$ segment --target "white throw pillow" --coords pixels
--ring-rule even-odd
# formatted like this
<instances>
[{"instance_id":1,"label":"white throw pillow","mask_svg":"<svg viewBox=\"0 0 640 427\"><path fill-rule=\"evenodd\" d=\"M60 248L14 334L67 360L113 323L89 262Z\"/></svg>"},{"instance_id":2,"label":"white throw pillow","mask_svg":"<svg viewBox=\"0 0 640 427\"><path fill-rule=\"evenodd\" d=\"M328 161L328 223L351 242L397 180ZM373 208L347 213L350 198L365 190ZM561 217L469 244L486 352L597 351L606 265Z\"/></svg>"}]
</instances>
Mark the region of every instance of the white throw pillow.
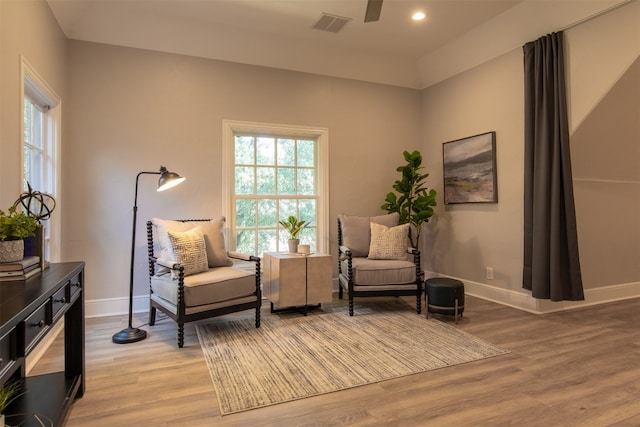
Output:
<instances>
[{"instance_id":1,"label":"white throw pillow","mask_svg":"<svg viewBox=\"0 0 640 427\"><path fill-rule=\"evenodd\" d=\"M370 223L371 231L371 240L368 259L407 259L408 237L409 223L396 226L390 227L372 222Z\"/></svg>"},{"instance_id":2,"label":"white throw pillow","mask_svg":"<svg viewBox=\"0 0 640 427\"><path fill-rule=\"evenodd\" d=\"M202 228L199 226L191 230L184 232L167 231L171 247L171 259L180 264L184 267L184 275L186 276L203 272L208 270L208 262L204 238ZM177 278L177 271L172 271L174 278Z\"/></svg>"}]
</instances>

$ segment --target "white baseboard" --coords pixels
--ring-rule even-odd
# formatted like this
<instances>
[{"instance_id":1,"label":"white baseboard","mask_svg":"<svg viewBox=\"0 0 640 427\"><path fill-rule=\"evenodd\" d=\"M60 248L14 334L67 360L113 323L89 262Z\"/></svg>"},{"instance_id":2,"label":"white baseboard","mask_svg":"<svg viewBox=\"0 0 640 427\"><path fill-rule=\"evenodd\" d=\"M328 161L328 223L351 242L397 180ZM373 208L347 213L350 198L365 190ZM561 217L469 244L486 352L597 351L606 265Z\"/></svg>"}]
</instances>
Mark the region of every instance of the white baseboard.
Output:
<instances>
[{"instance_id":1,"label":"white baseboard","mask_svg":"<svg viewBox=\"0 0 640 427\"><path fill-rule=\"evenodd\" d=\"M640 282L606 286L585 290L585 301L572 301L552 302L548 300L534 299L526 290L516 291L501 288L483 283L470 281L456 277L450 277L462 281L465 285L465 293L473 296L532 313L541 314L578 308L610 302L635 298L640 298ZM109 298L111 299L85 300L85 318L128 314L128 298ZM147 313L149 308L149 296L134 296L133 301L133 313ZM444 276L430 272L426 272L428 277ZM338 287L336 278L334 278L334 292L337 292Z\"/></svg>"},{"instance_id":2,"label":"white baseboard","mask_svg":"<svg viewBox=\"0 0 640 427\"><path fill-rule=\"evenodd\" d=\"M541 314L567 310L634 298L640 298L640 282L636 282L585 289L585 301L568 301L554 302L547 300L533 298L527 290L515 291L501 288L483 283L470 281L455 277L439 275L431 272L427 272L427 277L449 277L462 281L465 286L465 293L483 299L491 301L535 314Z\"/></svg>"},{"instance_id":3,"label":"white baseboard","mask_svg":"<svg viewBox=\"0 0 640 427\"><path fill-rule=\"evenodd\" d=\"M116 315L127 315L129 310L129 298L110 298L106 299L85 300L85 318L102 317ZM144 313L149 311L149 298L148 294L143 296L133 296L133 313Z\"/></svg>"}]
</instances>

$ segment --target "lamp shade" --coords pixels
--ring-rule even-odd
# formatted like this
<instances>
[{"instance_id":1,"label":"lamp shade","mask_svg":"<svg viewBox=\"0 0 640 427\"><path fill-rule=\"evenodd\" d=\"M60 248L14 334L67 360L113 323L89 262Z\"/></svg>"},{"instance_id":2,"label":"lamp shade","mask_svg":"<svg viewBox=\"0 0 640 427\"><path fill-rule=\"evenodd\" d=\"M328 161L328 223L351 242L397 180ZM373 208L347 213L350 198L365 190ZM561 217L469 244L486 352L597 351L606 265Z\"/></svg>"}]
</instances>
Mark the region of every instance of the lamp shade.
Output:
<instances>
[{"instance_id":1,"label":"lamp shade","mask_svg":"<svg viewBox=\"0 0 640 427\"><path fill-rule=\"evenodd\" d=\"M158 182L158 186L157 191L163 191L173 187L183 182L186 178L182 177L178 174L173 172L168 171L164 166L160 166L160 171L161 175Z\"/></svg>"}]
</instances>

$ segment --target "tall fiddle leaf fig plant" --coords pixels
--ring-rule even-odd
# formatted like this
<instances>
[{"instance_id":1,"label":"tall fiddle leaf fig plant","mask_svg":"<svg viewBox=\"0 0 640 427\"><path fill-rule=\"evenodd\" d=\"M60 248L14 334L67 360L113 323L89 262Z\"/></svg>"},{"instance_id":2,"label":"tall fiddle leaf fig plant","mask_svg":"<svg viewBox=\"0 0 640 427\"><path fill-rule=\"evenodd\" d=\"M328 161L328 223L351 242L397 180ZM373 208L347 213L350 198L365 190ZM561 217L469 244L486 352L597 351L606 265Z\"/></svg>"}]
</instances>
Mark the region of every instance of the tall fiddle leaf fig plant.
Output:
<instances>
[{"instance_id":1,"label":"tall fiddle leaf fig plant","mask_svg":"<svg viewBox=\"0 0 640 427\"><path fill-rule=\"evenodd\" d=\"M386 196L385 203L380 207L390 213L399 212L399 224L410 223L412 227L409 228L409 237L412 247L418 248L422 224L428 222L433 213L433 206L436 206L436 190L426 188L424 181L430 175L422 172L422 154L418 151L414 151L410 153L404 150L403 154L406 164L397 168L397 171L401 173L401 179L395 181L393 188L396 192L389 192ZM415 238L411 230L415 229Z\"/></svg>"}]
</instances>

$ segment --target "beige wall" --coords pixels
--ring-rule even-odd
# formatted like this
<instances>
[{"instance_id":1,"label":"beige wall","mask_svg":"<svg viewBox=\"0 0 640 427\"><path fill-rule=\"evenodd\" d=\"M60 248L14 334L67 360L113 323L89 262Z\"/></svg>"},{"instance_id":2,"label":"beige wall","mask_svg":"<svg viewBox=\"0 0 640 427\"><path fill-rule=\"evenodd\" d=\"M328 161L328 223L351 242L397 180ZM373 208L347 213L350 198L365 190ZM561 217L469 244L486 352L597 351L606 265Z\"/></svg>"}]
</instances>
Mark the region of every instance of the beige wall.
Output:
<instances>
[{"instance_id":1,"label":"beige wall","mask_svg":"<svg viewBox=\"0 0 640 427\"><path fill-rule=\"evenodd\" d=\"M637 1L568 31L569 51L571 68L570 91L572 103L571 115L573 132L571 141L575 196L584 287L592 290L637 288L640 280L640 155L640 5Z\"/></svg>"},{"instance_id":2,"label":"beige wall","mask_svg":"<svg viewBox=\"0 0 640 427\"><path fill-rule=\"evenodd\" d=\"M572 151L574 183L577 214L580 236L579 241L585 287L592 288L637 283L640 277L640 178L640 61L638 58L580 125L572 136Z\"/></svg>"},{"instance_id":3,"label":"beige wall","mask_svg":"<svg viewBox=\"0 0 640 427\"><path fill-rule=\"evenodd\" d=\"M420 147L420 93L415 90L197 58L76 41L70 41L68 47L70 96L66 111L73 121L67 128L64 156L71 168L63 181L68 209L64 224L64 252L67 259L85 259L87 263L87 300L122 298L127 295L131 218L136 173L142 170L156 170L161 164L186 176L186 183L167 193L155 193L155 176L144 176L140 179L135 295L147 295L145 221L155 215L166 218L214 217L224 213L221 186L222 120L227 119L325 127L329 129L331 246L336 247L335 220L338 213L377 214L396 176L395 168L402 160L402 151Z\"/></svg>"},{"instance_id":4,"label":"beige wall","mask_svg":"<svg viewBox=\"0 0 640 427\"><path fill-rule=\"evenodd\" d=\"M21 109L21 89L20 61L21 54L63 101L63 117L66 91L66 40L54 17L45 1L35 1L1 0L0 5L0 186L0 209L6 210L17 198L22 190L22 172L20 163L22 146L22 138L20 128L22 118ZM61 215L61 210L55 212Z\"/></svg>"},{"instance_id":5,"label":"beige wall","mask_svg":"<svg viewBox=\"0 0 640 427\"><path fill-rule=\"evenodd\" d=\"M566 31L570 120L572 124L572 149L576 154L573 161L579 240L587 304L620 298L640 295L640 246L639 209L640 203L638 142L640 133L638 90L640 86L637 69L630 66L640 53L639 5L636 1ZM522 265L523 139L523 89L521 48L425 90L422 98L424 152L429 159L435 189L442 189L442 143L488 131L497 131L497 164L499 204L444 205L441 193L436 216L426 229L425 264L430 272L457 277L465 281L469 292L532 311L548 311L581 305L574 303L554 303L532 299L521 286ZM614 142L601 138L608 126L618 137ZM486 267L494 267L494 280L486 280ZM576 130L576 126L596 128L600 133ZM609 96L620 80L625 88L614 92L622 94ZM608 150L616 152L612 160L606 160ZM620 170L630 171L621 177Z\"/></svg>"},{"instance_id":6,"label":"beige wall","mask_svg":"<svg viewBox=\"0 0 640 427\"><path fill-rule=\"evenodd\" d=\"M520 52L514 51L423 91L423 131L424 151L429 160L428 169L431 174L432 186L438 190L438 205L435 216L426 227L424 252L425 268L430 272L456 277L468 282L485 283L485 267L494 267L494 279L492 285L507 289L518 289L522 259L522 234L523 224L522 198L523 176L522 170L523 156L523 77ZM490 131L496 131L496 155L498 186L498 204L474 204L444 205L443 194L442 143Z\"/></svg>"}]
</instances>

